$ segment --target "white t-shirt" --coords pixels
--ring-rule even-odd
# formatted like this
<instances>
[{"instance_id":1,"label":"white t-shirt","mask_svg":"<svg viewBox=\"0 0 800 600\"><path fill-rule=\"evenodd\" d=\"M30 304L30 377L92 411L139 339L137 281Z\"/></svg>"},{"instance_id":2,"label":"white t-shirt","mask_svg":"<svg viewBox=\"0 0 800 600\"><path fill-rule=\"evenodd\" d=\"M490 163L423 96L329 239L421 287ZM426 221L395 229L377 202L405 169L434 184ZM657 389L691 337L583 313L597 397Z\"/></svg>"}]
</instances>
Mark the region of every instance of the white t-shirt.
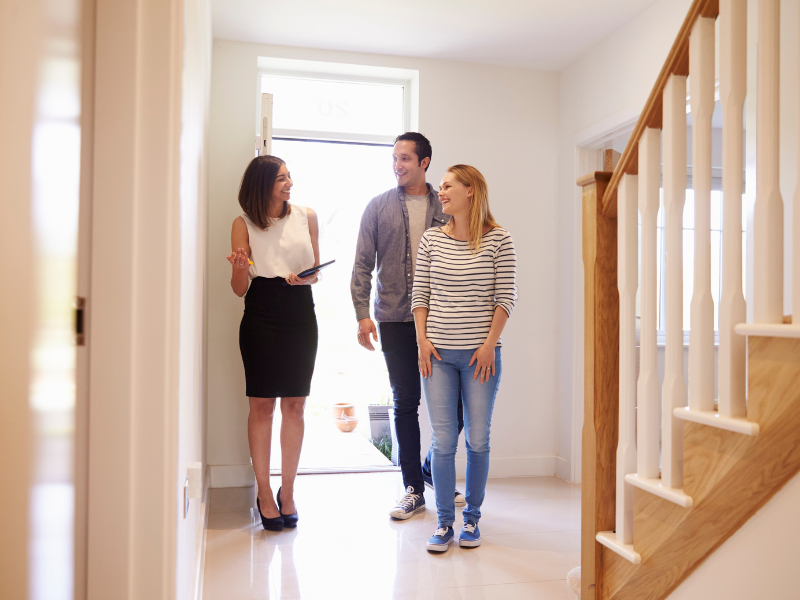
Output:
<instances>
[{"instance_id":1,"label":"white t-shirt","mask_svg":"<svg viewBox=\"0 0 800 600\"><path fill-rule=\"evenodd\" d=\"M315 261L308 224L306 207L292 205L290 214L276 221L266 230L261 229L244 214L241 215L247 225L252 264L249 269L250 280L256 277L274 278L279 277L286 278L291 273L297 274L314 266Z\"/></svg>"},{"instance_id":2,"label":"white t-shirt","mask_svg":"<svg viewBox=\"0 0 800 600\"><path fill-rule=\"evenodd\" d=\"M426 228L426 220L428 205L428 195L418 196L404 194L405 201L409 216L409 232L410 250L412 265L412 279L416 271L416 266L417 254L420 242Z\"/></svg>"}]
</instances>

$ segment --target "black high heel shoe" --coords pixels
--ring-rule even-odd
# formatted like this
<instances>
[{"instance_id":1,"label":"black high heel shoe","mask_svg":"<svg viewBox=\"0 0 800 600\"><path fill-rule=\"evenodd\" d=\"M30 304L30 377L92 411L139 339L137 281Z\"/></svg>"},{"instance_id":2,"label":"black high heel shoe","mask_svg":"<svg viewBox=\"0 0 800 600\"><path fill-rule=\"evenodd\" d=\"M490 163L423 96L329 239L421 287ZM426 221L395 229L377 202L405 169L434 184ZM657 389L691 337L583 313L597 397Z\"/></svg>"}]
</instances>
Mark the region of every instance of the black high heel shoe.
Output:
<instances>
[{"instance_id":1,"label":"black high heel shoe","mask_svg":"<svg viewBox=\"0 0 800 600\"><path fill-rule=\"evenodd\" d=\"M285 527L295 527L299 519L297 512L290 514L282 514L282 504L280 494L282 487L280 487L277 496L277 504Z\"/></svg>"},{"instance_id":2,"label":"black high heel shoe","mask_svg":"<svg viewBox=\"0 0 800 600\"><path fill-rule=\"evenodd\" d=\"M257 498L257 506L260 518L261 518L263 529L270 531L280 531L284 528L285 524L284 519L282 515L275 518L267 518L261 513L260 506L260 499Z\"/></svg>"}]
</instances>

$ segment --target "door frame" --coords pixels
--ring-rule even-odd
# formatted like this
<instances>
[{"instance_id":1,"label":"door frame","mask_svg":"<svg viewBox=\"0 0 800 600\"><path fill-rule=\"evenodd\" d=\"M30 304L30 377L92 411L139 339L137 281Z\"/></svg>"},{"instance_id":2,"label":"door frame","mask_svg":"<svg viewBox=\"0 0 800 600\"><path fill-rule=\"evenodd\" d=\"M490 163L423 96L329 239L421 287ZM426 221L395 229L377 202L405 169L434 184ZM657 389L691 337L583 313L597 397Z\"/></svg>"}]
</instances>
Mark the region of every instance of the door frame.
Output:
<instances>
[{"instance_id":1,"label":"door frame","mask_svg":"<svg viewBox=\"0 0 800 600\"><path fill-rule=\"evenodd\" d=\"M584 340L584 273L582 247L582 198L581 189L575 184L572 196L573 208L573 260L571 277L573 282L572 307L573 337L572 341L571 416L571 441L570 482L581 483L582 430L584 419L583 411L584 403L584 354L583 350ZM574 156L573 182L592 171L604 169L600 148L611 139L633 129L641 111L634 109L628 109L601 121L588 128L578 132L573 136Z\"/></svg>"},{"instance_id":2,"label":"door frame","mask_svg":"<svg viewBox=\"0 0 800 600\"><path fill-rule=\"evenodd\" d=\"M87 0L94 35L86 35L93 76L84 81L87 128L84 138L86 165L82 172L87 210L83 224L92 228L85 247L90 260L86 271L91 325L86 384L87 400L80 424L89 437L79 456L86 458L85 472L77 471L86 486L85 515L76 514L76 523L85 523L85 598L175 598L176 583L176 534L179 499L177 465L178 421L178 351L180 276L180 165L181 95L184 42L184 3L180 0Z\"/></svg>"}]
</instances>

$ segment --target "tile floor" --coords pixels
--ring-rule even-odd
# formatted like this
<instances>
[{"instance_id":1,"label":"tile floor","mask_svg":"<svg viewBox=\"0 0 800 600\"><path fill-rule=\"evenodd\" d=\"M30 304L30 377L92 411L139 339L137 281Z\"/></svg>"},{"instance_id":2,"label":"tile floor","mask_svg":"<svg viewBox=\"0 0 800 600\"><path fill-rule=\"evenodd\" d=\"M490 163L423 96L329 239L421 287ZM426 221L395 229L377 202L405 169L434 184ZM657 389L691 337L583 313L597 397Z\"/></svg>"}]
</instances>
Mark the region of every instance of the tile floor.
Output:
<instances>
[{"instance_id":1,"label":"tile floor","mask_svg":"<svg viewBox=\"0 0 800 600\"><path fill-rule=\"evenodd\" d=\"M575 600L565 583L566 574L580 561L580 487L552 477L489 479L481 523L482 545L476 549L460 549L456 544L443 554L430 554L424 544L437 525L432 491L426 490L427 511L404 522L391 520L386 514L402 491L398 473L362 473L329 475L304 475L297 478L296 498L300 519L299 527L278 533L264 532L253 508L253 488L212 489L210 499L203 600L255 599L310 600L352 599L357 600L513 600L520 598L539 600ZM457 514L456 533L462 524Z\"/></svg>"}]
</instances>

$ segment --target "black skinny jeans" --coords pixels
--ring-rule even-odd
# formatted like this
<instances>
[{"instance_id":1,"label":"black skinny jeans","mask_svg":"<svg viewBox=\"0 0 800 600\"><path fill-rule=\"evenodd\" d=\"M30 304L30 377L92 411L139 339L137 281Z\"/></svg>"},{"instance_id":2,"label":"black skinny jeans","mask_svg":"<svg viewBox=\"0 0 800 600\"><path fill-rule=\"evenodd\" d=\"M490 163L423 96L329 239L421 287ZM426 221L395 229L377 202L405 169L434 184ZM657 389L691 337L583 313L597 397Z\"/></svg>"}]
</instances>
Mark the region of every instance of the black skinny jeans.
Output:
<instances>
[{"instance_id":1,"label":"black skinny jeans","mask_svg":"<svg viewBox=\"0 0 800 600\"><path fill-rule=\"evenodd\" d=\"M418 410L421 398L421 387L415 327L414 322L381 322L378 326L382 348L388 371L394 402L394 421L399 446L398 451L399 461L405 488L412 486L415 491L422 491L424 487L423 472L426 478L431 478L431 450L428 451L424 464L420 465L421 443ZM463 408L461 396L458 405L458 430L460 434L463 429Z\"/></svg>"}]
</instances>

